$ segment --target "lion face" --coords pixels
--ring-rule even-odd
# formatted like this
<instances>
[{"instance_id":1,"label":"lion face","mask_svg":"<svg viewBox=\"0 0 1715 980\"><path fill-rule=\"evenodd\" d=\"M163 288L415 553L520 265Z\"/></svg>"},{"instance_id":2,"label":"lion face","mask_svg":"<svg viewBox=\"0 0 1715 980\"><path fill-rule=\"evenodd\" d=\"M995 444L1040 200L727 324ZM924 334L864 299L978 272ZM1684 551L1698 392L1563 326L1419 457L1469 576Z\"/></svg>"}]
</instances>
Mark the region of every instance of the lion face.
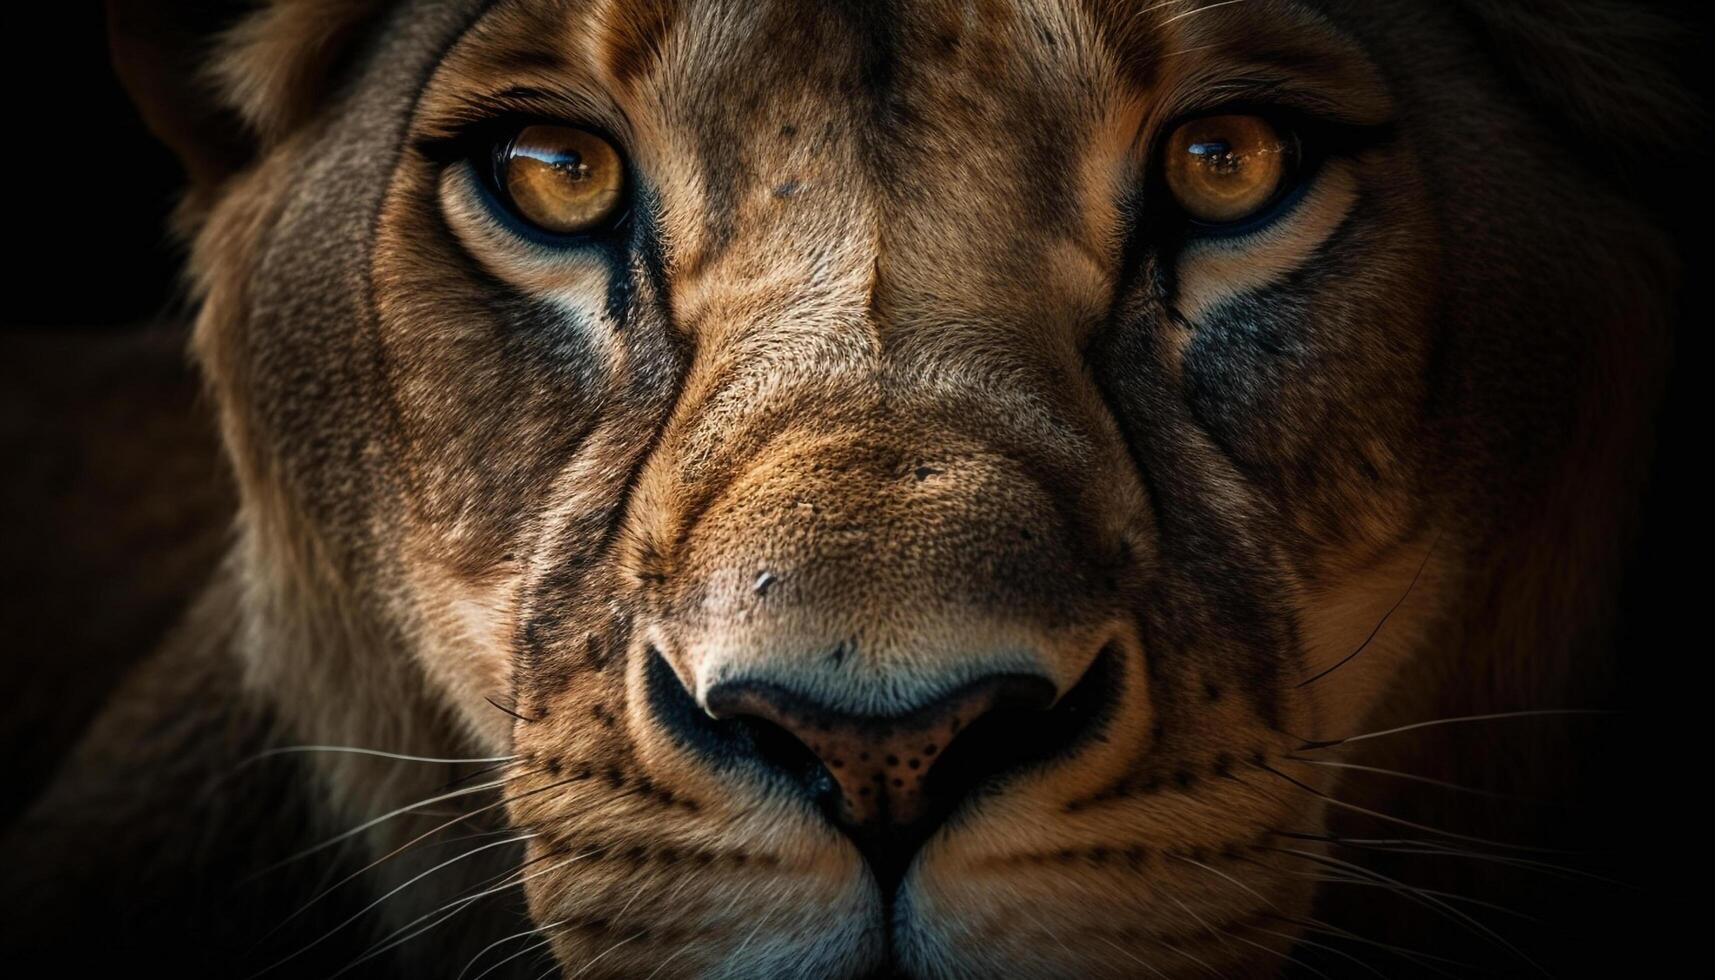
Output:
<instances>
[{"instance_id":1,"label":"lion face","mask_svg":"<svg viewBox=\"0 0 1715 980\"><path fill-rule=\"evenodd\" d=\"M1460 443L1454 424L1486 402L1463 369L1496 331L1525 351L1507 298L1475 317L1436 287L1446 258L1420 155L1466 144L1404 109L1359 29L1297 5L1061 2L864 6L683 2L563 4L514 0L467 11L405 8L387 15L337 102L234 181L212 208L196 253L207 297L198 336L245 492L245 531L261 595L286 578L337 584L339 607L400 658L468 744L511 755L504 812L527 841L519 875L535 922L568 972L679 975L1265 974L1279 968L1309 907L1316 868L1278 846L1282 835L1318 835L1334 770L1305 762L1321 742L1359 731L1443 610L1480 475L1504 442ZM294 683L264 662L259 683Z\"/></svg>"}]
</instances>

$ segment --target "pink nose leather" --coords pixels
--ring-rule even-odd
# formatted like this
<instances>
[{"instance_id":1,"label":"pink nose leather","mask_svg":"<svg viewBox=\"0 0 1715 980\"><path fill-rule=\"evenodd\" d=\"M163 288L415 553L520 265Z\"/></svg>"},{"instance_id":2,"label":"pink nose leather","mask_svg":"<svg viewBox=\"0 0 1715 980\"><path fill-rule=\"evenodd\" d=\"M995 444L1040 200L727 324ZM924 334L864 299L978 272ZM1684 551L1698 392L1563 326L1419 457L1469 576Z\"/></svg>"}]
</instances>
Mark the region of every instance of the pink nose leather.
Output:
<instances>
[{"instance_id":1,"label":"pink nose leather","mask_svg":"<svg viewBox=\"0 0 1715 980\"><path fill-rule=\"evenodd\" d=\"M1041 678L1007 674L974 683L909 714L896 717L842 716L771 685L724 686L711 691L707 697L710 712L720 718L747 716L768 721L791 734L815 755L840 788L839 819L857 829L908 825L920 819L925 809L924 780L955 738L980 717L999 707L1045 708L1053 698L1053 685Z\"/></svg>"}]
</instances>

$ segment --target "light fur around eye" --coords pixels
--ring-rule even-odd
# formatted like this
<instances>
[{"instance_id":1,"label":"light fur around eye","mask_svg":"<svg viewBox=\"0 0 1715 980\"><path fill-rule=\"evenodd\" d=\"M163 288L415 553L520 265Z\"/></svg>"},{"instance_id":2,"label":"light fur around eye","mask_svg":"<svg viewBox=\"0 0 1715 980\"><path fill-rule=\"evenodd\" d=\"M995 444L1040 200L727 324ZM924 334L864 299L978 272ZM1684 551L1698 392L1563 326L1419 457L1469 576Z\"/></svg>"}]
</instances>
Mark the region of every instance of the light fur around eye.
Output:
<instances>
[{"instance_id":1,"label":"light fur around eye","mask_svg":"<svg viewBox=\"0 0 1715 980\"><path fill-rule=\"evenodd\" d=\"M611 270L611 256L606 249L552 247L521 237L511 223L498 216L472 164L460 163L443 170L438 181L438 197L442 215L458 244L488 272L522 290L544 296L567 298L586 297L592 284L602 282Z\"/></svg>"},{"instance_id":2,"label":"light fur around eye","mask_svg":"<svg viewBox=\"0 0 1715 980\"><path fill-rule=\"evenodd\" d=\"M1285 277L1311 259L1347 217L1359 197L1355 164L1346 160L1329 160L1319 167L1313 183L1279 217L1246 234L1192 239L1179 253L1176 265L1179 285L1176 305L1183 316L1194 324L1210 309L1233 297L1263 288Z\"/></svg>"}]
</instances>

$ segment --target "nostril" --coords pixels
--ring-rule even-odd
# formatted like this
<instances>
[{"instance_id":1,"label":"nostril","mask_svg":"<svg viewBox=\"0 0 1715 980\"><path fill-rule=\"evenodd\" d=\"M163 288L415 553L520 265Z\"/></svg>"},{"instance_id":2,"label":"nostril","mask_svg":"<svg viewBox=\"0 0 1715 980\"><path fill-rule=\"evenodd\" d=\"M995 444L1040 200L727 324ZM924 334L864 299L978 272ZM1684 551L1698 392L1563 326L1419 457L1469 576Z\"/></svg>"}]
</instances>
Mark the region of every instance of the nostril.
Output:
<instances>
[{"instance_id":1,"label":"nostril","mask_svg":"<svg viewBox=\"0 0 1715 980\"><path fill-rule=\"evenodd\" d=\"M799 782L816 798L825 798L836 790L823 762L810 747L796 735L775 723L756 717L738 717L731 722L748 735L751 749L759 760Z\"/></svg>"},{"instance_id":2,"label":"nostril","mask_svg":"<svg viewBox=\"0 0 1715 980\"><path fill-rule=\"evenodd\" d=\"M1111 712L1119 683L1119 657L1111 646L1102 650L1078 682L1048 710L1036 710L1004 704L974 720L944 752L926 781L925 797L944 808L933 815L938 821L954 805L979 793L998 779L1064 755L1101 728Z\"/></svg>"}]
</instances>

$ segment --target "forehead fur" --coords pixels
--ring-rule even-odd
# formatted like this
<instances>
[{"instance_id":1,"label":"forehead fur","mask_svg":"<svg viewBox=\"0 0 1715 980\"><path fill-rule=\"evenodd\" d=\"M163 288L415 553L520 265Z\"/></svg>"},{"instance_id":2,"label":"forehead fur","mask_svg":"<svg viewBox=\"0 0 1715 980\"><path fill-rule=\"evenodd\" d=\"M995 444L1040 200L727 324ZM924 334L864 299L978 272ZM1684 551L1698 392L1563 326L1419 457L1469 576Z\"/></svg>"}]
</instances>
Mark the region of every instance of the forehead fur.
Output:
<instances>
[{"instance_id":1,"label":"forehead fur","mask_svg":"<svg viewBox=\"0 0 1715 980\"><path fill-rule=\"evenodd\" d=\"M617 135L651 185L650 202L661 211L666 262L682 320L700 308L699 280L719 258L721 277L802 287L804 279L857 282L872 315L885 306L892 317L943 316L949 306L970 313L1027 300L1013 285L1063 278L1103 292L1131 193L1143 170L1151 124L1263 90L1354 122L1375 122L1388 113L1387 97L1368 62L1322 19L1295 5L1258 1L1238 12L1177 4L1049 3L662 3L500 4L480 18L443 63L420 105L415 128L424 137L445 136L499 109L596 125ZM863 247L829 255L827 242L863 241ZM731 256L725 250L742 231L751 246ZM796 262L804 275L781 277Z\"/></svg>"}]
</instances>

